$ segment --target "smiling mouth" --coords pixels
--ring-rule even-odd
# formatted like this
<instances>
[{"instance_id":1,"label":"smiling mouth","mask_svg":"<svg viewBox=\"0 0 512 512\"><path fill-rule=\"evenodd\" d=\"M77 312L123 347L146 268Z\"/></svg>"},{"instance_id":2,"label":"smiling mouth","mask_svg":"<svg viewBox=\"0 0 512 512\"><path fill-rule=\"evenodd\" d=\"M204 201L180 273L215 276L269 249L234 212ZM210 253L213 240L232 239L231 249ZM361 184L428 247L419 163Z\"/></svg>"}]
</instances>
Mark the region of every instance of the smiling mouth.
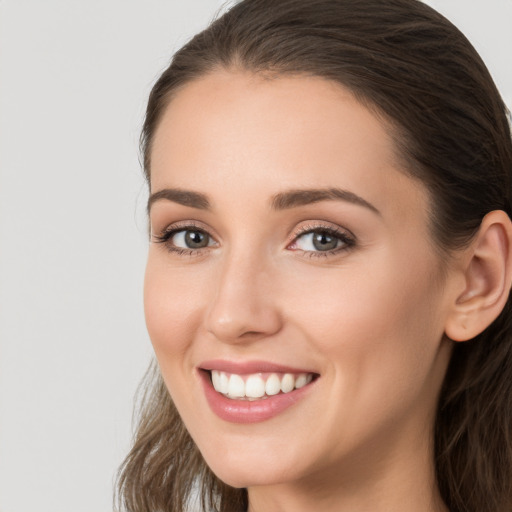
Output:
<instances>
[{"instance_id":1,"label":"smiling mouth","mask_svg":"<svg viewBox=\"0 0 512 512\"><path fill-rule=\"evenodd\" d=\"M249 401L264 400L276 395L291 393L293 391L305 387L318 377L318 374L310 373L280 373L276 372L268 373L238 374L215 370L209 370L210 379L214 389L227 398L234 400L245 400Z\"/></svg>"}]
</instances>

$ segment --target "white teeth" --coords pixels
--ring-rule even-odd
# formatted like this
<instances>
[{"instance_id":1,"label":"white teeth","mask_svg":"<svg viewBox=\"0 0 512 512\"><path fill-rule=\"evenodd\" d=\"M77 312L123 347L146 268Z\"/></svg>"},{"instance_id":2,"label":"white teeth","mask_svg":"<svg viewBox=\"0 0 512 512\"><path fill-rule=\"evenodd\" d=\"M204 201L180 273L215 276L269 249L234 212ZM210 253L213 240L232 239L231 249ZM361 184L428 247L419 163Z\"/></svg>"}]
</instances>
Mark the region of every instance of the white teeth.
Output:
<instances>
[{"instance_id":1,"label":"white teeth","mask_svg":"<svg viewBox=\"0 0 512 512\"><path fill-rule=\"evenodd\" d=\"M213 387L217 390L220 390L221 386L220 385L220 373L216 371L213 371L211 374Z\"/></svg>"},{"instance_id":2,"label":"white teeth","mask_svg":"<svg viewBox=\"0 0 512 512\"><path fill-rule=\"evenodd\" d=\"M265 390L266 394L270 396L278 394L281 390L281 383L279 378L277 374L272 374L267 380L266 384L265 385Z\"/></svg>"},{"instance_id":3,"label":"white teeth","mask_svg":"<svg viewBox=\"0 0 512 512\"><path fill-rule=\"evenodd\" d=\"M215 389L224 394L227 394L229 389L229 380L226 374L223 372L212 372L212 376L215 373L220 374L219 383L218 389L214 384Z\"/></svg>"},{"instance_id":4,"label":"white teeth","mask_svg":"<svg viewBox=\"0 0 512 512\"><path fill-rule=\"evenodd\" d=\"M293 375L288 373L287 372L282 379L281 384L281 390L283 393L287 393L293 390L295 386L295 380Z\"/></svg>"},{"instance_id":5,"label":"white teeth","mask_svg":"<svg viewBox=\"0 0 512 512\"><path fill-rule=\"evenodd\" d=\"M245 396L252 398L260 398L264 396L265 392L265 383L263 379L259 376L255 375L250 375L245 384Z\"/></svg>"},{"instance_id":6,"label":"white teeth","mask_svg":"<svg viewBox=\"0 0 512 512\"><path fill-rule=\"evenodd\" d=\"M305 386L308 382L307 380L308 376L306 374L302 374L298 376L295 382L295 388L298 389Z\"/></svg>"},{"instance_id":7,"label":"white teeth","mask_svg":"<svg viewBox=\"0 0 512 512\"><path fill-rule=\"evenodd\" d=\"M266 379L260 374L252 374L244 377L236 374L228 374L224 372L216 370L211 370L211 377L213 386L216 391L232 399L260 399L275 395L281 392L288 393L295 389L299 389L310 383L313 378L313 374L293 374L289 373L283 374L271 373Z\"/></svg>"},{"instance_id":8,"label":"white teeth","mask_svg":"<svg viewBox=\"0 0 512 512\"><path fill-rule=\"evenodd\" d=\"M227 394L233 398L241 397L245 396L245 384L242 378L238 375L232 374L229 379L228 390Z\"/></svg>"}]
</instances>

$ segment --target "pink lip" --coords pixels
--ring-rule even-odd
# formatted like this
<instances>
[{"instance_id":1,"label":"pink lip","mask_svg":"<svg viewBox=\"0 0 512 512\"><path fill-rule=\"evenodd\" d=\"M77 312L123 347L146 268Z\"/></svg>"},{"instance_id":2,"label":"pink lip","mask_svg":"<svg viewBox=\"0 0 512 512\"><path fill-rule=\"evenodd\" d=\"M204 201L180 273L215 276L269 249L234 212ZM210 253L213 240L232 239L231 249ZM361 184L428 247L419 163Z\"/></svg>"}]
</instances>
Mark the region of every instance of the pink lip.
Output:
<instances>
[{"instance_id":1,"label":"pink lip","mask_svg":"<svg viewBox=\"0 0 512 512\"><path fill-rule=\"evenodd\" d=\"M255 362L243 363L229 363L225 361L212 361L202 363L198 372L200 377L208 404L214 413L220 418L228 422L244 424L266 421L278 415L299 401L309 393L316 380L303 387L290 392L276 395L263 399L254 401L230 399L215 391L211 382L210 376L206 369L211 369L239 374L272 372L287 373L313 373L307 371L294 369L270 363Z\"/></svg>"},{"instance_id":2,"label":"pink lip","mask_svg":"<svg viewBox=\"0 0 512 512\"><path fill-rule=\"evenodd\" d=\"M302 373L316 373L310 370L294 368L273 363L266 361L254 361L238 362L223 360L212 360L208 361L204 361L197 367L204 370L214 370L223 371L229 373L234 373L241 375L255 373L291 373L295 374Z\"/></svg>"}]
</instances>

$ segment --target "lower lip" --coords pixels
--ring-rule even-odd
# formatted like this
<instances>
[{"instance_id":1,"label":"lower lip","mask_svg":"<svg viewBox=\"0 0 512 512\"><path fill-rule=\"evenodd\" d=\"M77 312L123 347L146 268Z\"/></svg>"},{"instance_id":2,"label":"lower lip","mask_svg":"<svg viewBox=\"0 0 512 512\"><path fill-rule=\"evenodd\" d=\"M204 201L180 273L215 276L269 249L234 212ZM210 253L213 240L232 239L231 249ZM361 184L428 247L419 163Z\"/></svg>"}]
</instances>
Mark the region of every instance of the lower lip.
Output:
<instances>
[{"instance_id":1,"label":"lower lip","mask_svg":"<svg viewBox=\"0 0 512 512\"><path fill-rule=\"evenodd\" d=\"M212 410L217 416L226 421L233 423L254 423L266 421L278 415L302 399L309 391L315 380L303 387L292 391L288 393L282 393L263 399L254 401L230 399L219 393L214 389L208 372L203 371L199 371L203 386L204 391L209 405Z\"/></svg>"}]
</instances>

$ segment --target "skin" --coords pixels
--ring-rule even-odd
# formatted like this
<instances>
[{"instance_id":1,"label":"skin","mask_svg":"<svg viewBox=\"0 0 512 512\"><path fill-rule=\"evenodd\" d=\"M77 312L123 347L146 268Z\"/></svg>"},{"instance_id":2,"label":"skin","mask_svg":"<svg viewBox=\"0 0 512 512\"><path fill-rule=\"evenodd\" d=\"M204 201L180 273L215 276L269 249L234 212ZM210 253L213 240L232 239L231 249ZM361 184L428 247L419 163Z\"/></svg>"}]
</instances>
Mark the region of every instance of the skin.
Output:
<instances>
[{"instance_id":1,"label":"skin","mask_svg":"<svg viewBox=\"0 0 512 512\"><path fill-rule=\"evenodd\" d=\"M436 402L452 348L444 334L451 307L465 286L460 274L442 263L429 230L426 188L403 172L386 124L358 102L342 87L319 78L301 77L266 79L244 72L218 71L184 86L171 101L156 132L151 155L151 193L172 187L207 195L210 210L180 204L164 198L151 203L151 237L145 284L145 310L148 329L166 385L191 435L214 473L232 486L249 488L250 511L436 511L446 510L439 497L433 474L432 431ZM220 419L209 409L197 372L197 365L210 358L237 361L262 360L313 371L321 375L304 398L271 420L250 424L233 424ZM278 210L270 206L274 196L287 190L335 188L356 194L377 209L335 198ZM210 245L192 253L172 251L181 237L159 244L156 238L172 228L183 229L191 223L211 236ZM354 245L326 255L314 249L300 230L334 228L356 240Z\"/></svg>"}]
</instances>

